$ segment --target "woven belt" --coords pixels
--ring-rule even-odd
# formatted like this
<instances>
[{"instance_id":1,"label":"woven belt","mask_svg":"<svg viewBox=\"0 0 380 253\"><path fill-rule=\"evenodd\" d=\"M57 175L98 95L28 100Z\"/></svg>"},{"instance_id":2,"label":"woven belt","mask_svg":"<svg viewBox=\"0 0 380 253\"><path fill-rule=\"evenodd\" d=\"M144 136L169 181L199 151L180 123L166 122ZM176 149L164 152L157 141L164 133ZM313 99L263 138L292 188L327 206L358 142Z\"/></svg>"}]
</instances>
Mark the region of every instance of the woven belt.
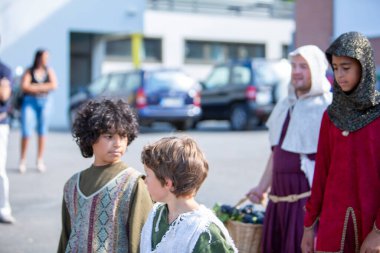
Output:
<instances>
[{"instance_id":1,"label":"woven belt","mask_svg":"<svg viewBox=\"0 0 380 253\"><path fill-rule=\"evenodd\" d=\"M310 191L299 194L296 194L284 196L269 195L269 199L273 202L275 203L280 202L295 202L299 200L310 196L311 195L311 191Z\"/></svg>"}]
</instances>

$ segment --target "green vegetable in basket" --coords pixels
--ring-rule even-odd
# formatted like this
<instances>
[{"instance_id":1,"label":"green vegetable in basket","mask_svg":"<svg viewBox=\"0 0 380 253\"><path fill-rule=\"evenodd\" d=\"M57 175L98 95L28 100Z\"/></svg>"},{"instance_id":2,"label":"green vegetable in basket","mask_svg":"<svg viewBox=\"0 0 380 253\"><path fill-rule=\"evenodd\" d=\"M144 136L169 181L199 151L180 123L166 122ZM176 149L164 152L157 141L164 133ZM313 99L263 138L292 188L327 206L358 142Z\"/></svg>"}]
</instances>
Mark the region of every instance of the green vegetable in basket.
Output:
<instances>
[{"instance_id":1,"label":"green vegetable in basket","mask_svg":"<svg viewBox=\"0 0 380 253\"><path fill-rule=\"evenodd\" d=\"M264 212L260 211L255 211L253 205L247 205L241 208L236 208L232 206L226 205L222 205L218 203L216 203L213 208L212 208L216 216L224 223L230 220L233 221L239 221L244 223L259 224L263 224L264 216Z\"/></svg>"}]
</instances>

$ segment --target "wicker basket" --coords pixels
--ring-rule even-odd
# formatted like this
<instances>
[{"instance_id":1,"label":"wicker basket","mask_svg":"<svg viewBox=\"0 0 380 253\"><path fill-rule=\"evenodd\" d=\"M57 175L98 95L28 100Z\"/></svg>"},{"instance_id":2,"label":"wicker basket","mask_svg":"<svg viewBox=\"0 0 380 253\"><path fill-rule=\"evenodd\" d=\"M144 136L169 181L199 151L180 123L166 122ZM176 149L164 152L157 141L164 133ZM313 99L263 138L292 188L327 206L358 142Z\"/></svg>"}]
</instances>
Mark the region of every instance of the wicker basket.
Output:
<instances>
[{"instance_id":1,"label":"wicker basket","mask_svg":"<svg viewBox=\"0 0 380 253\"><path fill-rule=\"evenodd\" d=\"M259 224L254 224L244 223L236 221L229 221L225 224L231 236L234 241L236 246L238 249L239 253L257 253L261 252L261 245L262 229L263 225Z\"/></svg>"}]
</instances>

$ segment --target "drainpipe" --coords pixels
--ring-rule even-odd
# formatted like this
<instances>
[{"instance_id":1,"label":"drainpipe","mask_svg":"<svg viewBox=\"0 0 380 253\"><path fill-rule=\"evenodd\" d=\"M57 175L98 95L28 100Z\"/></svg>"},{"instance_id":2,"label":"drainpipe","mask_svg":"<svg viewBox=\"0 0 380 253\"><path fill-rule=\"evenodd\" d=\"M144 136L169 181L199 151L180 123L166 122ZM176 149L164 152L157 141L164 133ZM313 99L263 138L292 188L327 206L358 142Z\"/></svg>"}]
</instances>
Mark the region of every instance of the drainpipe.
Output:
<instances>
[{"instance_id":1,"label":"drainpipe","mask_svg":"<svg viewBox=\"0 0 380 253\"><path fill-rule=\"evenodd\" d=\"M139 68L141 67L142 54L143 50L142 48L143 42L143 38L142 34L137 34L137 33L131 35L132 47L132 57L134 68L138 69Z\"/></svg>"}]
</instances>

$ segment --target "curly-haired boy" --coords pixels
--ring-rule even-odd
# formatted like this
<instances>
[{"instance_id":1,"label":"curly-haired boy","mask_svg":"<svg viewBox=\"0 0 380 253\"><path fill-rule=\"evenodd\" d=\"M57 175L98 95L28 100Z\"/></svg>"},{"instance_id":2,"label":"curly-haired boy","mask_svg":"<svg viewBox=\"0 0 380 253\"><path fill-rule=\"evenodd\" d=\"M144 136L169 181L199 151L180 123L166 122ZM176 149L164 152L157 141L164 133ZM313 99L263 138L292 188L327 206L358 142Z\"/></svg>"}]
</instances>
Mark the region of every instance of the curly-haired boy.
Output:
<instances>
[{"instance_id":1,"label":"curly-haired boy","mask_svg":"<svg viewBox=\"0 0 380 253\"><path fill-rule=\"evenodd\" d=\"M128 104L122 100L115 101L107 99L99 101L90 101L79 111L73 125L72 134L84 157L94 157L94 162L90 167L72 176L65 184L62 208L62 230L58 252L139 252L140 232L152 206L152 202L141 174L121 161L121 157L126 151L127 146L138 136L138 124L135 116Z\"/></svg>"}]
</instances>

